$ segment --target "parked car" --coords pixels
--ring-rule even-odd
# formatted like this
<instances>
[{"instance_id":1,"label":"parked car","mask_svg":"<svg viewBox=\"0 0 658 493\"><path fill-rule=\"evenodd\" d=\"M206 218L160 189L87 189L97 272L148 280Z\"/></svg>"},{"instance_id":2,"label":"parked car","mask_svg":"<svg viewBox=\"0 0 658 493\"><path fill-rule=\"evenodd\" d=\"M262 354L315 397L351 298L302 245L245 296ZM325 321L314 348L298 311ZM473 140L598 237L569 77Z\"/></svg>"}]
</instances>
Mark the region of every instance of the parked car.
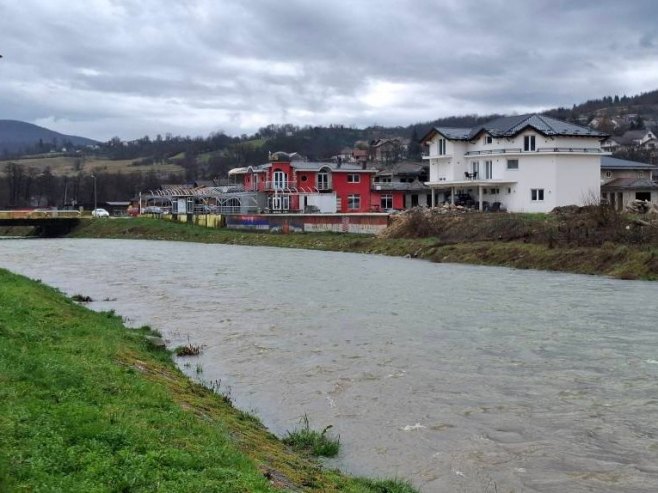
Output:
<instances>
[{"instance_id":1,"label":"parked car","mask_svg":"<svg viewBox=\"0 0 658 493\"><path fill-rule=\"evenodd\" d=\"M155 206L148 206L143 208L142 209L142 214L163 214L163 210L161 207Z\"/></svg>"},{"instance_id":2,"label":"parked car","mask_svg":"<svg viewBox=\"0 0 658 493\"><path fill-rule=\"evenodd\" d=\"M92 211L92 217L96 217L100 218L105 217L110 217L110 215L108 211L102 208L97 208Z\"/></svg>"}]
</instances>

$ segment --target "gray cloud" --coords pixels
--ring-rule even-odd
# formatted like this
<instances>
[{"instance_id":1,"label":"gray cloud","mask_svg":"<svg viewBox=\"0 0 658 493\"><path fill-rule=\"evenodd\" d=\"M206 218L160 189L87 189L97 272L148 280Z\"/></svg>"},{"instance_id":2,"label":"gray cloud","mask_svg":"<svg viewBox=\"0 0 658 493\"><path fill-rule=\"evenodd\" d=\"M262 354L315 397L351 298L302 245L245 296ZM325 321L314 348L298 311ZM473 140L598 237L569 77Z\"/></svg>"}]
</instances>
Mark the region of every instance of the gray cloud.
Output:
<instances>
[{"instance_id":1,"label":"gray cloud","mask_svg":"<svg viewBox=\"0 0 658 493\"><path fill-rule=\"evenodd\" d=\"M0 118L16 118L46 125L60 131L104 139L117 135L127 139L162 132L198 135L221 129L234 134L255 131L259 126L284 121L299 124L407 124L453 114L528 111L570 104L609 94L631 94L658 88L657 4L652 0L617 1L495 0L484 3L473 0L360 1L266 0L192 0L185 2L146 0L98 0L66 2L57 0L25 0L0 4L0 52L5 56L0 62Z\"/></svg>"}]
</instances>

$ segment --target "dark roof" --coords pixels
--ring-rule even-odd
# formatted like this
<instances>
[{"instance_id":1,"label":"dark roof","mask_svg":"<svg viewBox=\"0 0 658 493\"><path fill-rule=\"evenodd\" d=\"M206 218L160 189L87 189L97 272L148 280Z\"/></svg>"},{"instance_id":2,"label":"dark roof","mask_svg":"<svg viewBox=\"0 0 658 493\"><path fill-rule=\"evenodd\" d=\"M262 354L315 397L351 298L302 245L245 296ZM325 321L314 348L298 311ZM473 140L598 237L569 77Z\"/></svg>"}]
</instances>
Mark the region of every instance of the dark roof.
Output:
<instances>
[{"instance_id":1,"label":"dark roof","mask_svg":"<svg viewBox=\"0 0 658 493\"><path fill-rule=\"evenodd\" d=\"M334 172L338 172L342 171L349 172L359 172L374 173L378 170L370 169L364 170L360 164L347 163L343 163L339 166L336 162L319 162L297 161L293 161L289 163L293 168L300 170L307 170L311 171L318 170L322 168L328 168ZM246 167L236 168L229 171L229 174L243 174L249 172L249 168L251 168L252 172L264 172L271 167L273 163L266 163L259 165Z\"/></svg>"},{"instance_id":2,"label":"dark roof","mask_svg":"<svg viewBox=\"0 0 658 493\"><path fill-rule=\"evenodd\" d=\"M300 170L318 170L325 167L329 168L333 171L358 171L375 172L375 170L364 170L360 164L343 163L339 166L336 162L316 162L294 161L290 163L293 168Z\"/></svg>"},{"instance_id":3,"label":"dark roof","mask_svg":"<svg viewBox=\"0 0 658 493\"><path fill-rule=\"evenodd\" d=\"M601 189L605 191L608 190L658 190L658 184L646 178L618 178L602 185Z\"/></svg>"},{"instance_id":4,"label":"dark roof","mask_svg":"<svg viewBox=\"0 0 658 493\"><path fill-rule=\"evenodd\" d=\"M416 179L412 183L406 182L376 182L371 185L372 190L385 191L418 191L429 190L428 186Z\"/></svg>"},{"instance_id":5,"label":"dark roof","mask_svg":"<svg viewBox=\"0 0 658 493\"><path fill-rule=\"evenodd\" d=\"M380 164L374 165L372 169L378 170L378 174L393 175L399 174L412 175L417 175L422 173L424 169L429 166L426 164L408 161L402 161L397 163L387 164Z\"/></svg>"},{"instance_id":6,"label":"dark roof","mask_svg":"<svg viewBox=\"0 0 658 493\"><path fill-rule=\"evenodd\" d=\"M651 164L639 162L628 160L620 159L609 156L601 156L601 168L604 169L654 169L657 167Z\"/></svg>"},{"instance_id":7,"label":"dark roof","mask_svg":"<svg viewBox=\"0 0 658 493\"><path fill-rule=\"evenodd\" d=\"M422 143L437 133L441 134L450 140L472 140L482 133L487 133L496 138L513 137L527 128L532 128L545 136L580 136L606 138L607 134L591 128L562 121L544 115L534 114L528 114L515 116L502 117L472 128L462 128L436 127L429 131L421 140Z\"/></svg>"}]
</instances>

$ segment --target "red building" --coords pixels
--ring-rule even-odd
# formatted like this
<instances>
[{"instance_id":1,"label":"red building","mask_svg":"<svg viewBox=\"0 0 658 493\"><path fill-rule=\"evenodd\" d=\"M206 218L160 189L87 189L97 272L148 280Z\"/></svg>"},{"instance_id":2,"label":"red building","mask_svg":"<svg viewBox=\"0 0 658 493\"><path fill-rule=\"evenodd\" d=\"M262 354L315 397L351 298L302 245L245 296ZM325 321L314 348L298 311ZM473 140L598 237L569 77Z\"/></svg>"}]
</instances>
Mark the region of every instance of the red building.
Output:
<instances>
[{"instance_id":1,"label":"red building","mask_svg":"<svg viewBox=\"0 0 658 493\"><path fill-rule=\"evenodd\" d=\"M360 213L378 211L380 207L380 199L371 193L372 176L378 171L353 164L314 162L303 161L297 154L279 152L271 154L269 164L232 169L229 174L238 184L243 185L245 191L260 192L263 196L263 205L265 210L273 212L289 212Z\"/></svg>"}]
</instances>

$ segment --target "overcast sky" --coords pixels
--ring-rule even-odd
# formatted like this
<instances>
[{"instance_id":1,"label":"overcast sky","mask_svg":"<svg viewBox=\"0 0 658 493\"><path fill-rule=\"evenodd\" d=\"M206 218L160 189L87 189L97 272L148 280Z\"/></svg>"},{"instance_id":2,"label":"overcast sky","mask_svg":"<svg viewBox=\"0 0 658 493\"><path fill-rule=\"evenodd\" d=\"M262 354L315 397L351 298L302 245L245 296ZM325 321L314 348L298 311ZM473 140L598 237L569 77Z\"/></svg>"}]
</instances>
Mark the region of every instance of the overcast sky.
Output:
<instances>
[{"instance_id":1,"label":"overcast sky","mask_svg":"<svg viewBox=\"0 0 658 493\"><path fill-rule=\"evenodd\" d=\"M117 136L127 139L167 132L196 136L222 130L230 134L251 133L270 123L370 125L405 125L451 115L525 112L570 105L606 95L634 94L658 88L658 0L398 0L0 0L0 105L0 119L20 119L63 132L104 140Z\"/></svg>"}]
</instances>

